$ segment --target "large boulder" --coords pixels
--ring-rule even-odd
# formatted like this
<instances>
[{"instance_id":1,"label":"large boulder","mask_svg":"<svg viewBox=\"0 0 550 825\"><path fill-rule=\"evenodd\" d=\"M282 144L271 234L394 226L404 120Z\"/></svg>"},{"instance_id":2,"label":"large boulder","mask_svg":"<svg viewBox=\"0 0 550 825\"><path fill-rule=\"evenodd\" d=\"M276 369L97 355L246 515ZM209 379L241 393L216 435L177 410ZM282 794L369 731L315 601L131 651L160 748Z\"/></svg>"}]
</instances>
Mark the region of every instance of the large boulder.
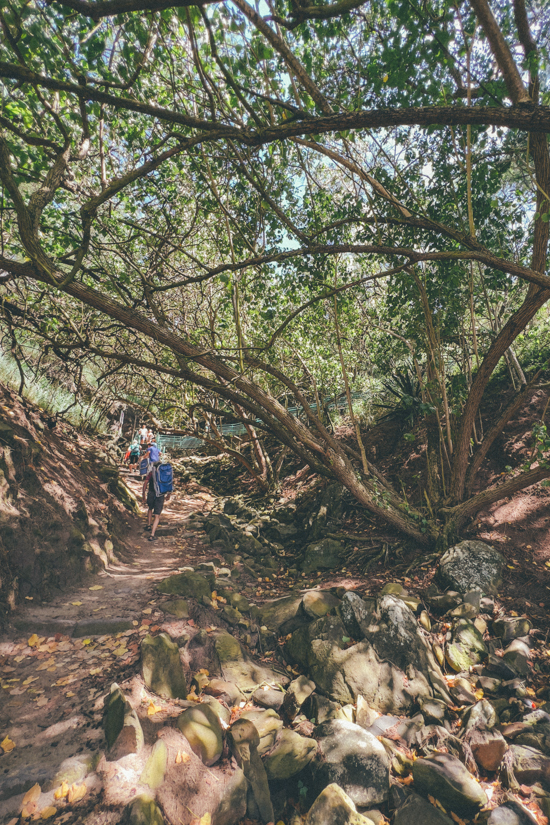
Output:
<instances>
[{"instance_id":1,"label":"large boulder","mask_svg":"<svg viewBox=\"0 0 550 825\"><path fill-rule=\"evenodd\" d=\"M436 753L429 757L418 759L414 762L413 776L416 789L424 796L432 796L440 802L444 809L452 812L462 817L473 818L488 801L484 791L458 758L448 753Z\"/></svg>"},{"instance_id":2,"label":"large boulder","mask_svg":"<svg viewBox=\"0 0 550 825\"><path fill-rule=\"evenodd\" d=\"M325 788L317 798L310 809L306 818L305 825L374 825L373 821L357 812L356 807L351 799L337 784L333 783Z\"/></svg>"},{"instance_id":3,"label":"large boulder","mask_svg":"<svg viewBox=\"0 0 550 825\"><path fill-rule=\"evenodd\" d=\"M263 605L260 609L259 621L261 625L265 625L268 629L276 632L282 624L294 618L302 601L302 594L298 593L269 602Z\"/></svg>"},{"instance_id":4,"label":"large boulder","mask_svg":"<svg viewBox=\"0 0 550 825\"><path fill-rule=\"evenodd\" d=\"M338 568L342 563L344 547L341 542L333 539L324 538L310 544L306 547L304 558L301 565L302 572L308 574L322 570L332 570Z\"/></svg>"},{"instance_id":5,"label":"large boulder","mask_svg":"<svg viewBox=\"0 0 550 825\"><path fill-rule=\"evenodd\" d=\"M306 669L321 691L342 704L354 703L360 694L372 708L384 712L406 712L422 697L433 697L434 690L450 703L441 671L430 649L419 632L416 620L407 606L398 598L386 594L378 603L377 609L367 614L370 622L361 622L360 632L365 635L365 639L350 647L346 647L350 633L340 617L328 615L294 632L287 644L287 650L293 659Z\"/></svg>"},{"instance_id":6,"label":"large boulder","mask_svg":"<svg viewBox=\"0 0 550 825\"><path fill-rule=\"evenodd\" d=\"M374 603L365 601L354 592L349 591L344 594L338 609L339 614L349 635L354 639L359 639L364 638L368 630L371 620Z\"/></svg>"},{"instance_id":7,"label":"large boulder","mask_svg":"<svg viewBox=\"0 0 550 825\"><path fill-rule=\"evenodd\" d=\"M319 741L318 757L311 765L315 788L320 789L331 783L336 783L346 792L355 804L364 807L380 804L387 800L389 791L389 759L383 745L372 735L354 723L341 720L331 720L318 726L314 731L315 738Z\"/></svg>"},{"instance_id":8,"label":"large boulder","mask_svg":"<svg viewBox=\"0 0 550 825\"><path fill-rule=\"evenodd\" d=\"M249 657L235 637L226 632L222 632L215 639L215 649L225 681L236 684L243 691L250 691L264 683L279 684L288 685L289 679L282 671L278 671L257 663Z\"/></svg>"},{"instance_id":9,"label":"large boulder","mask_svg":"<svg viewBox=\"0 0 550 825\"><path fill-rule=\"evenodd\" d=\"M514 799L509 799L502 805L492 810L489 815L486 825L537 825L538 820L522 805Z\"/></svg>"},{"instance_id":10,"label":"large boulder","mask_svg":"<svg viewBox=\"0 0 550 825\"><path fill-rule=\"evenodd\" d=\"M148 635L143 638L141 645L142 672L146 687L166 699L185 699L187 695L186 682L178 646L166 633L162 633L155 637Z\"/></svg>"},{"instance_id":11,"label":"large boulder","mask_svg":"<svg viewBox=\"0 0 550 825\"><path fill-rule=\"evenodd\" d=\"M489 545L478 541L463 541L448 550L441 558L437 573L437 579L442 586L463 594L478 588L484 593L495 594L502 579L502 573L505 561L502 555Z\"/></svg>"}]
</instances>

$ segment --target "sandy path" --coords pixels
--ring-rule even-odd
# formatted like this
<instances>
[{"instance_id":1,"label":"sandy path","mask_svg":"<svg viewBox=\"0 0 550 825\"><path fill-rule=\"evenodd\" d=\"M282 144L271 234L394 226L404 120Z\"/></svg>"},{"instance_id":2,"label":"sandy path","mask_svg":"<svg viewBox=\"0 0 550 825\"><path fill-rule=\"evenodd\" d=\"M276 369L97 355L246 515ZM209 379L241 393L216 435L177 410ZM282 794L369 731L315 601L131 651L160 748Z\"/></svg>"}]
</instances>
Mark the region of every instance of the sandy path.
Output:
<instances>
[{"instance_id":1,"label":"sandy path","mask_svg":"<svg viewBox=\"0 0 550 825\"><path fill-rule=\"evenodd\" d=\"M102 738L101 721L102 697L113 682L121 682L135 670L139 657L139 641L164 615L156 608L158 593L155 588L157 582L183 566L212 558L212 551L203 545L194 533L186 529L185 520L193 512L210 509L209 495L187 497L181 492L174 495L162 516L161 523L170 534L150 543L144 530L145 516L133 519L127 562L110 566L97 575L88 576L44 606L30 603L14 613L12 624L0 639L0 743L4 740L9 751L0 755L0 822L8 822L19 811L23 793L36 782L52 796L60 766L74 763L78 780L78 762L97 749ZM129 477L128 486L138 495L140 491L139 480ZM41 809L48 800L43 792L39 802ZM10 751L10 741L16 744Z\"/></svg>"}]
</instances>

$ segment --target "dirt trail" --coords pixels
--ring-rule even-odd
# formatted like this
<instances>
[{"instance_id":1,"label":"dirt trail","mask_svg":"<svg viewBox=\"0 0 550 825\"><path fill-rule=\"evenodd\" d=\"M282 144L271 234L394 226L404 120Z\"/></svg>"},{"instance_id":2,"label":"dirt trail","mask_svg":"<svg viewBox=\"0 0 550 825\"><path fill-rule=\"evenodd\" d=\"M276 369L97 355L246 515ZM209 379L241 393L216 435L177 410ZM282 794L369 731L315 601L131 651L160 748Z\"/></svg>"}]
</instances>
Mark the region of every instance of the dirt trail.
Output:
<instances>
[{"instance_id":1,"label":"dirt trail","mask_svg":"<svg viewBox=\"0 0 550 825\"><path fill-rule=\"evenodd\" d=\"M181 567L211 559L212 551L200 543L196 534L186 529L185 520L191 513L209 510L213 498L204 492L190 498L181 492L175 494L163 514L157 542L149 542L144 529L145 517L135 518L129 544L131 548L126 560L84 580L42 606L31 602L14 613L11 626L0 640L0 742L8 752L0 753L0 822L9 822L20 811L22 796L35 782L41 786L40 809L48 802L48 788L52 799L59 769L72 764L76 788L81 775L85 775L83 764L98 747L102 739L101 720L102 697L113 682L121 682L136 668L140 639L162 619L162 613L156 609L156 583ZM141 493L139 479L128 477L128 485L137 496ZM69 804L64 822L74 821ZM89 787L85 793L92 794L101 788Z\"/></svg>"}]
</instances>

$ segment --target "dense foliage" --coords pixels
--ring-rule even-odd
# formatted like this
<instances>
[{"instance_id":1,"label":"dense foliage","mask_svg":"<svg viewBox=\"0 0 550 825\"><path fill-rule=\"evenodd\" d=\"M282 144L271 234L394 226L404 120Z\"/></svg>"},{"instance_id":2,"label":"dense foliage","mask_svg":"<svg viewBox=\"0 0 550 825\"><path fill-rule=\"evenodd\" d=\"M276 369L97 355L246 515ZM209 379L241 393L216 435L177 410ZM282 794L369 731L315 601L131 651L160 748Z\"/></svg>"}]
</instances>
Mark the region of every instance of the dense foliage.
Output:
<instances>
[{"instance_id":1,"label":"dense foliage","mask_svg":"<svg viewBox=\"0 0 550 825\"><path fill-rule=\"evenodd\" d=\"M273 484L273 468L260 441L265 430L316 471L340 479L361 503L422 543L444 539L480 507L550 475L544 443L530 464L495 488L472 496L476 475L497 435L538 382L539 371L525 377L514 343L550 297L550 278L546 273L550 205L548 44L549 10L542 1L489 4L485 0L417 2L346 0L327 4L274 0L253 7L245 0L222 3L191 0L8 0L0 13L0 178L2 182L0 276L5 349L24 362L39 341L44 366L60 362L71 375L111 375L139 397L153 391L166 419L181 427L191 411L215 421L247 421L256 477ZM428 432L426 490L430 512L411 508L367 459L353 405L353 390L372 395L383 377L408 360L416 393L414 419L423 418ZM503 358L518 394L482 440L475 426L483 391ZM355 451L335 440L325 400L345 394L358 439ZM285 409L301 404L306 423Z\"/></svg>"}]
</instances>

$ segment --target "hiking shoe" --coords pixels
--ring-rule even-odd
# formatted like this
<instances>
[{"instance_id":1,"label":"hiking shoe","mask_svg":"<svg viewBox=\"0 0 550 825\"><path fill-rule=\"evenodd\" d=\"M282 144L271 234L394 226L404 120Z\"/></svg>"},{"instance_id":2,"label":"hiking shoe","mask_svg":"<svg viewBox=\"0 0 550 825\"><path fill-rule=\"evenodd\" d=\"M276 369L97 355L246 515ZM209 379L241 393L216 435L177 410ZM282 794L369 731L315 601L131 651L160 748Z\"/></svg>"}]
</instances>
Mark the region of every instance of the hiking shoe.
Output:
<instances>
[{"instance_id":1,"label":"hiking shoe","mask_svg":"<svg viewBox=\"0 0 550 825\"><path fill-rule=\"evenodd\" d=\"M151 542L156 540L158 538L154 535L150 535L147 540Z\"/></svg>"},{"instance_id":2,"label":"hiking shoe","mask_svg":"<svg viewBox=\"0 0 550 825\"><path fill-rule=\"evenodd\" d=\"M145 531L149 531L151 530L151 526L150 525L146 525L144 528Z\"/></svg>"}]
</instances>

